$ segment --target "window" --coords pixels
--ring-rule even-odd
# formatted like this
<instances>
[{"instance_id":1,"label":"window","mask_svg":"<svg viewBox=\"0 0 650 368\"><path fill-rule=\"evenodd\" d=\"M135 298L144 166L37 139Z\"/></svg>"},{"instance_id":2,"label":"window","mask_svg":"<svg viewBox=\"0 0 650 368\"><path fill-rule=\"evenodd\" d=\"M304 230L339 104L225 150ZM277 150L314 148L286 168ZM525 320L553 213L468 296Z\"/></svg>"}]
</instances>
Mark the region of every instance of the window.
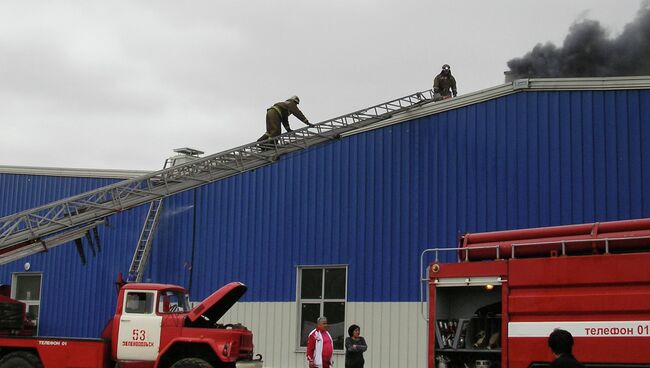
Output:
<instances>
[{"instance_id":1,"label":"window","mask_svg":"<svg viewBox=\"0 0 650 368\"><path fill-rule=\"evenodd\" d=\"M328 330L333 340L333 346L335 350L342 350L344 346L345 332L345 315L347 272L346 267L332 266L330 267L302 267L298 269L298 294L299 316L299 347L306 347L308 335L316 326L316 321L319 316L327 317L329 326Z\"/></svg>"},{"instance_id":2,"label":"window","mask_svg":"<svg viewBox=\"0 0 650 368\"><path fill-rule=\"evenodd\" d=\"M37 331L38 327L40 304L41 282L41 273L17 273L13 275L12 298L20 301L26 304L26 316L28 321L32 324L34 329Z\"/></svg>"},{"instance_id":3,"label":"window","mask_svg":"<svg viewBox=\"0 0 650 368\"><path fill-rule=\"evenodd\" d=\"M125 305L125 313L146 314L151 314L153 311L153 306L154 294L151 292L137 292L131 291L127 293Z\"/></svg>"},{"instance_id":4,"label":"window","mask_svg":"<svg viewBox=\"0 0 650 368\"><path fill-rule=\"evenodd\" d=\"M190 310L188 299L188 296L185 294L172 291L164 291L160 293L159 299L158 312L161 313L176 313L189 312Z\"/></svg>"}]
</instances>

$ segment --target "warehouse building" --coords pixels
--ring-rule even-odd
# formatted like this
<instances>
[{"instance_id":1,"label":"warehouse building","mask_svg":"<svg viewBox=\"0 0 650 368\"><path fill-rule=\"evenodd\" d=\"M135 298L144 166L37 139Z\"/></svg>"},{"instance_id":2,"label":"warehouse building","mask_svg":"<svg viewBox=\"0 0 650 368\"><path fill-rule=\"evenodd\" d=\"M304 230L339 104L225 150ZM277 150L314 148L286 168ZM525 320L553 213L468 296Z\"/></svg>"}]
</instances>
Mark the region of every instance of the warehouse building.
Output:
<instances>
[{"instance_id":1,"label":"warehouse building","mask_svg":"<svg viewBox=\"0 0 650 368\"><path fill-rule=\"evenodd\" d=\"M369 345L365 362L372 367L424 367L426 358L426 329L420 301L420 254L425 248L457 246L458 235L466 233L650 217L650 77L607 78L519 80L443 102L426 104L365 127L344 133L340 138L280 156L274 163L167 197L156 232L145 280L187 286L197 302L225 283L237 280L249 285L248 292L223 320L242 323L254 331L255 345L268 367L305 367L304 349L306 337L318 315L326 314L339 353L350 324L359 324ZM87 248L83 265L75 246L65 245L0 266L0 284L11 285L11 295L28 303L40 335L97 337L113 313L116 300L115 282L118 272L127 273L148 207L142 206L117 213L98 227L101 248L94 257ZM143 174L139 172L40 168L0 167L0 217ZM335 366L343 367L343 354L336 354Z\"/></svg>"}]
</instances>

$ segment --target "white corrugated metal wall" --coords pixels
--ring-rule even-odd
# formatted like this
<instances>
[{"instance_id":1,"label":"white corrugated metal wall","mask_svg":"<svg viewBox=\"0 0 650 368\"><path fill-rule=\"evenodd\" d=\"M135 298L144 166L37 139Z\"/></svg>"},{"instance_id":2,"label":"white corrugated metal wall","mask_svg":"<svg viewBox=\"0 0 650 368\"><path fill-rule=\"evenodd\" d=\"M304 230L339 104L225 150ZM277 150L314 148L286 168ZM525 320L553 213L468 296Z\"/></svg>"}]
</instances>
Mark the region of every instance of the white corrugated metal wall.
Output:
<instances>
[{"instance_id":1,"label":"white corrugated metal wall","mask_svg":"<svg viewBox=\"0 0 650 368\"><path fill-rule=\"evenodd\" d=\"M359 325L368 344L368 350L364 355L367 367L426 367L426 323L420 314L420 303L407 302L387 303L368 303L348 302L346 308L346 327L352 324ZM265 368L284 368L303 367L307 365L304 351L299 351L297 347L298 318L296 302L270 302L266 303L248 302L239 302L222 318L221 323L241 323L254 331L255 352L263 355ZM334 367L344 367L344 353L335 353Z\"/></svg>"}]
</instances>

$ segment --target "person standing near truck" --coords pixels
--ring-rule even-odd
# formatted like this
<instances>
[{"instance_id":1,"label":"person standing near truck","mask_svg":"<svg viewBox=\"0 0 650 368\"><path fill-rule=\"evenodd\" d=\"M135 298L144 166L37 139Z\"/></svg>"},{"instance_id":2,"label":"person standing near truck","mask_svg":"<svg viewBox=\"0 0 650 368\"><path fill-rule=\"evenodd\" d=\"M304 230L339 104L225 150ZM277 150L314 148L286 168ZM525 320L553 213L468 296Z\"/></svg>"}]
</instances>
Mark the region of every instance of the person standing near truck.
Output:
<instances>
[{"instance_id":1,"label":"person standing near truck","mask_svg":"<svg viewBox=\"0 0 650 368\"><path fill-rule=\"evenodd\" d=\"M360 326L354 324L349 327L348 332L349 336L345 340L345 368L363 368L365 362L362 354L367 350L367 344L364 338L360 336Z\"/></svg>"},{"instance_id":2,"label":"person standing near truck","mask_svg":"<svg viewBox=\"0 0 650 368\"><path fill-rule=\"evenodd\" d=\"M309 333L307 344L307 354L306 352L309 368L328 368L332 366L331 362L333 351L333 341L331 336L327 330L328 325L326 317L322 316L317 319L317 327Z\"/></svg>"},{"instance_id":3,"label":"person standing near truck","mask_svg":"<svg viewBox=\"0 0 650 368\"><path fill-rule=\"evenodd\" d=\"M548 345L556 359L550 364L550 368L584 368L584 365L576 360L572 353L573 342L573 338L570 332L560 329L555 329L549 336L548 341Z\"/></svg>"},{"instance_id":4,"label":"person standing near truck","mask_svg":"<svg viewBox=\"0 0 650 368\"><path fill-rule=\"evenodd\" d=\"M298 96L293 96L285 101L276 103L266 111L266 133L257 140L259 142L274 138L281 134L281 124L284 126L287 132L293 131L290 127L288 119L291 114L295 115L300 120L308 126L313 126L298 107L300 100Z\"/></svg>"}]
</instances>

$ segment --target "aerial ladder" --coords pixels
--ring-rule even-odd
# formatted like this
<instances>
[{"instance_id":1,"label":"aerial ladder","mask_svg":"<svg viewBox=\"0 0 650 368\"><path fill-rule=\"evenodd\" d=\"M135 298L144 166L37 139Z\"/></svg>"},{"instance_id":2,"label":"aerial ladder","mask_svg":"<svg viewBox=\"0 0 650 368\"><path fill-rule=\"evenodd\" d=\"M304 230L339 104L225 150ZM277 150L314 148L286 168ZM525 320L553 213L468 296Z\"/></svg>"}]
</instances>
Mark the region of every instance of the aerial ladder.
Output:
<instances>
[{"instance_id":1,"label":"aerial ladder","mask_svg":"<svg viewBox=\"0 0 650 368\"><path fill-rule=\"evenodd\" d=\"M144 224L139 237L129 270L128 276L126 281L131 282L141 282L151 249L153 240L153 236L162 211L163 198L159 198L151 202Z\"/></svg>"},{"instance_id":2,"label":"aerial ladder","mask_svg":"<svg viewBox=\"0 0 650 368\"><path fill-rule=\"evenodd\" d=\"M136 247L129 270L127 278L127 282L141 282L151 249L155 230L159 221L163 205L163 198L159 198L151 202ZM198 159L204 152L190 148L185 147L183 148L173 149L178 155L168 158L165 162L163 169L179 164Z\"/></svg>"},{"instance_id":3,"label":"aerial ladder","mask_svg":"<svg viewBox=\"0 0 650 368\"><path fill-rule=\"evenodd\" d=\"M433 91L427 90L393 100L313 125L297 129L265 142L255 142L123 181L0 218L0 265L31 255L71 241L76 241L78 249L81 238L91 239L89 232L96 236L96 228L114 214L144 204L159 200L172 195L273 163L279 156L339 138L341 134L373 124L433 101ZM95 248L99 249L98 239L94 238L97 243Z\"/></svg>"}]
</instances>

